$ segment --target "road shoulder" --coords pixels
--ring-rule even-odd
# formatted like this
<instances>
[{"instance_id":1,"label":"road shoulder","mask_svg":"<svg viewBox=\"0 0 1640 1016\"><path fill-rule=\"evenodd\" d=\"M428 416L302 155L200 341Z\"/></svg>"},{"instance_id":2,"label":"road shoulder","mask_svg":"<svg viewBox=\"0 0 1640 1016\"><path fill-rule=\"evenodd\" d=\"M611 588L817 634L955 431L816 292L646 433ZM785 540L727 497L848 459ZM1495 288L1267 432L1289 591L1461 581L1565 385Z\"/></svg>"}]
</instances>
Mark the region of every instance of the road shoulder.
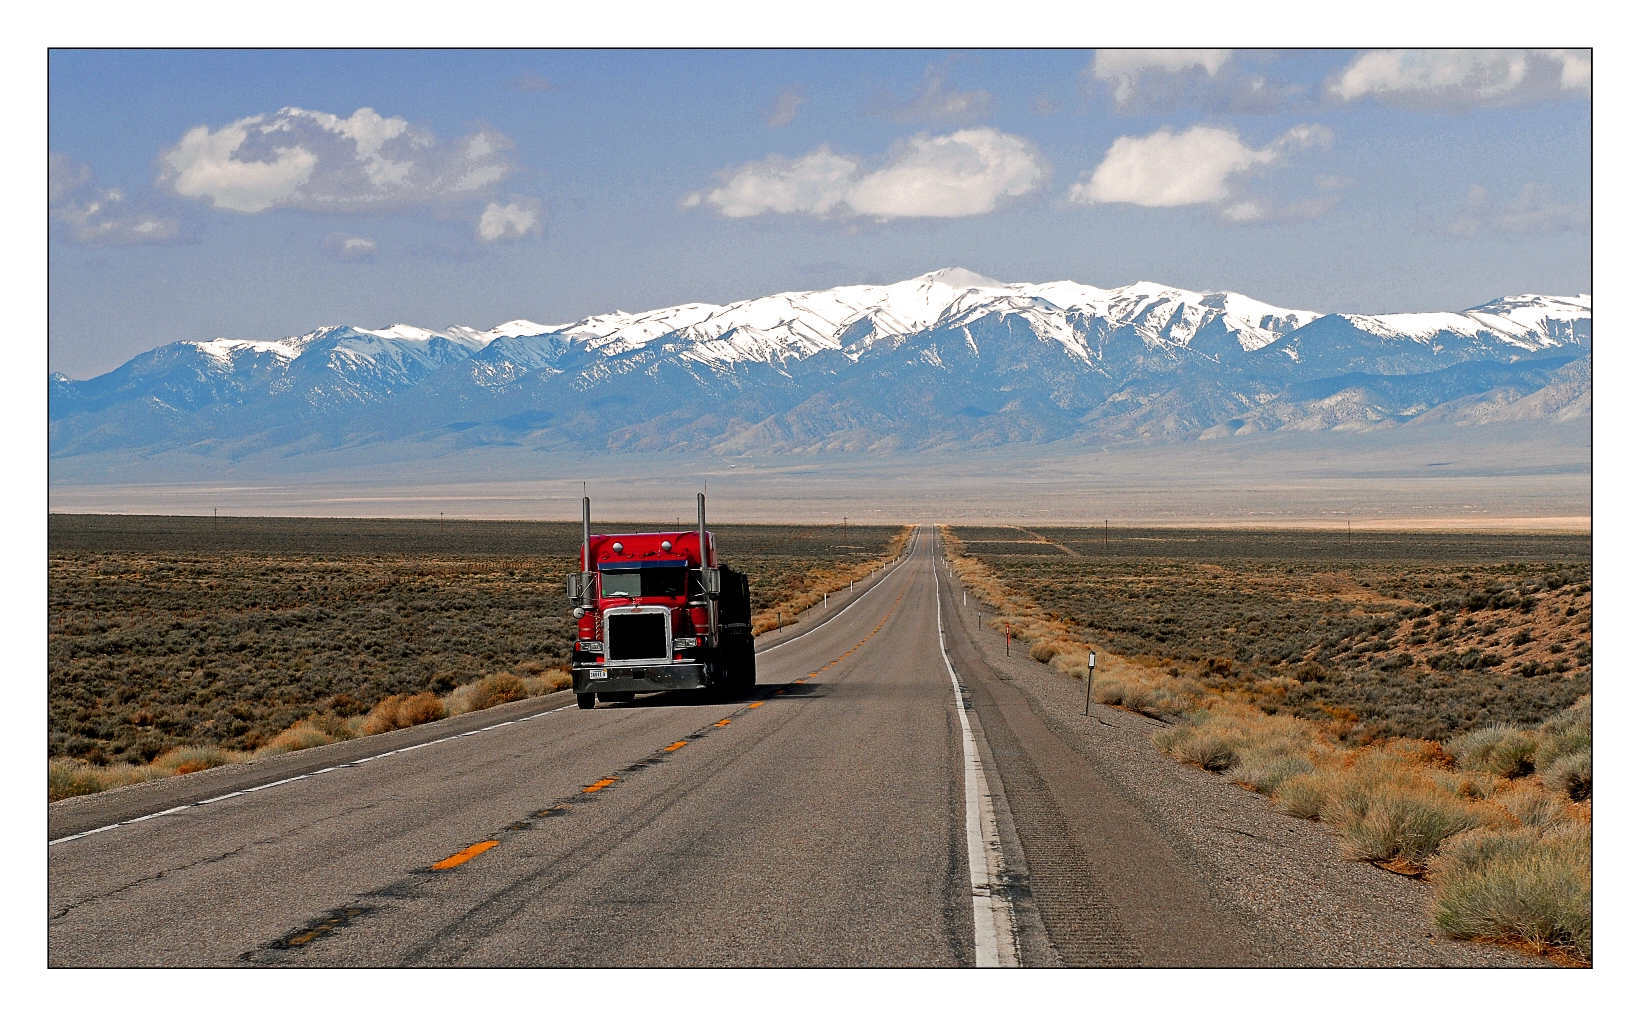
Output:
<instances>
[{"instance_id":1,"label":"road shoulder","mask_svg":"<svg viewBox=\"0 0 1640 1016\"><path fill-rule=\"evenodd\" d=\"M1282 815L1264 798L1210 773L1166 759L1150 742L1161 721L1097 704L1083 717L1085 684L1018 653L1005 656L1003 636L986 627L955 584L949 586L946 613L953 662L973 698L1010 801L1028 863L1032 890L1053 944L1067 965L1492 966L1537 965L1511 950L1438 937L1428 917L1429 893L1426 884L1341 858L1335 836L1322 825Z\"/></svg>"}]
</instances>

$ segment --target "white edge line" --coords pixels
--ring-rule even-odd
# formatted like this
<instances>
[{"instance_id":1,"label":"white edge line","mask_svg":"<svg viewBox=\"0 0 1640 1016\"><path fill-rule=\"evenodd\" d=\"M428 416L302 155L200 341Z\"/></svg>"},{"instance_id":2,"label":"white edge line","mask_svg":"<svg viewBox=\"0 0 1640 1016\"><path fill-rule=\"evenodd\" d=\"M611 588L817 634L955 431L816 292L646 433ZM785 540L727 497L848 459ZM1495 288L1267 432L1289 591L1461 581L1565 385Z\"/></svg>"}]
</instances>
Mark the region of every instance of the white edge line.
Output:
<instances>
[{"instance_id":1,"label":"white edge line","mask_svg":"<svg viewBox=\"0 0 1640 1016\"><path fill-rule=\"evenodd\" d=\"M363 758L330 766L244 789L155 812L51 840L46 843L49 847L156 818L227 800L252 793L307 779L314 776L359 766L363 764L440 743L557 713L574 707L566 705L524 717L461 733L449 735L425 742L421 742Z\"/></svg>"},{"instance_id":2,"label":"white edge line","mask_svg":"<svg viewBox=\"0 0 1640 1016\"><path fill-rule=\"evenodd\" d=\"M996 826L994 806L962 696L961 686L945 648L937 560L934 567L936 594L936 614L941 653L951 681L963 736L967 839L973 910L976 967L1019 967L1014 935L1012 908L1006 897L997 894L1000 864L1000 839Z\"/></svg>"},{"instance_id":3,"label":"white edge line","mask_svg":"<svg viewBox=\"0 0 1640 1016\"><path fill-rule=\"evenodd\" d=\"M885 570L880 578L868 589L863 591L852 601L834 615L808 631L779 644L757 652L753 656L760 656L783 648L821 629L847 612L867 595L877 589L888 576L910 560L909 546L907 555Z\"/></svg>"}]
</instances>

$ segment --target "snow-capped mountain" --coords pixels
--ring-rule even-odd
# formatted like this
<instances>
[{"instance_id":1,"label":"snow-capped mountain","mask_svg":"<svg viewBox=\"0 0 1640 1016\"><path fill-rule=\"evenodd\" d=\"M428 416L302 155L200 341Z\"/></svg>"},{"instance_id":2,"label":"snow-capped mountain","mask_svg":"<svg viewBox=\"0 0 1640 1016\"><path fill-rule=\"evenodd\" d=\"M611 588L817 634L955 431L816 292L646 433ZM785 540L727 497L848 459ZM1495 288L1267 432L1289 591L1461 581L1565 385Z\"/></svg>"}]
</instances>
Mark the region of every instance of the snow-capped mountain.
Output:
<instances>
[{"instance_id":1,"label":"snow-capped mountain","mask_svg":"<svg viewBox=\"0 0 1640 1016\"><path fill-rule=\"evenodd\" d=\"M51 378L52 457L116 448L290 449L416 440L438 449L521 441L588 451L687 448L729 454L792 451L927 449L1082 438L1160 440L1222 436L1262 429L1395 426L1446 403L1492 392L1508 403L1555 384L1556 420L1575 409L1589 372L1555 373L1593 348L1590 297L1512 296L1461 312L1374 315L1332 314L1276 307L1236 293L1202 293L1145 282L1108 290L1072 282L1004 283L952 267L897 283L788 293L720 305L693 303L639 313L617 311L553 326L518 319L489 329L331 326L282 340L183 340L140 355L114 371L87 381Z\"/></svg>"}]
</instances>

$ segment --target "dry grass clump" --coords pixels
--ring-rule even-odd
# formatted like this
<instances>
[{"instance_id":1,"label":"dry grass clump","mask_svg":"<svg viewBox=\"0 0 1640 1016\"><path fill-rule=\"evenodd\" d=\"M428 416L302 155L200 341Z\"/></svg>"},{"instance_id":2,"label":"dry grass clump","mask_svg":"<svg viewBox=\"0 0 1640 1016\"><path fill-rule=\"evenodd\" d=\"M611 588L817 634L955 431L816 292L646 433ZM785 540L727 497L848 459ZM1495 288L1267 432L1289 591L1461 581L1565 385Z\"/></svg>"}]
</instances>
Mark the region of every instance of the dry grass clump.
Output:
<instances>
[{"instance_id":1,"label":"dry grass clump","mask_svg":"<svg viewBox=\"0 0 1640 1016\"><path fill-rule=\"evenodd\" d=\"M1542 825L1475 829L1451 838L1431 863L1430 877L1436 888L1432 910L1436 925L1453 937L1519 942L1540 952L1559 951L1583 962L1592 960L1592 828L1576 821L1563 821Z\"/></svg>"},{"instance_id":2,"label":"dry grass clump","mask_svg":"<svg viewBox=\"0 0 1640 1016\"><path fill-rule=\"evenodd\" d=\"M1509 724L1493 724L1458 736L1447 742L1447 749L1462 768L1486 771L1510 779L1530 774L1534 769L1534 760L1538 745L1537 739L1527 732Z\"/></svg>"},{"instance_id":3,"label":"dry grass clump","mask_svg":"<svg viewBox=\"0 0 1640 1016\"><path fill-rule=\"evenodd\" d=\"M80 759L70 758L53 758L48 761L48 801L55 801L155 779L165 778L174 775L171 771L148 765L117 764L106 766L95 766Z\"/></svg>"},{"instance_id":4,"label":"dry grass clump","mask_svg":"<svg viewBox=\"0 0 1640 1016\"><path fill-rule=\"evenodd\" d=\"M448 714L452 716L551 693L572 686L572 677L568 672L557 668L544 670L526 665L533 673L527 672L521 676L506 671L486 676L478 681L458 687L442 700Z\"/></svg>"},{"instance_id":5,"label":"dry grass clump","mask_svg":"<svg viewBox=\"0 0 1640 1016\"><path fill-rule=\"evenodd\" d=\"M255 753L260 756L281 754L329 744L341 739L334 733L323 729L311 718L294 724L282 732Z\"/></svg>"},{"instance_id":6,"label":"dry grass clump","mask_svg":"<svg viewBox=\"0 0 1640 1016\"><path fill-rule=\"evenodd\" d=\"M153 767L168 770L173 774L178 775L201 771L240 760L242 754L207 745L186 747L172 750L154 759Z\"/></svg>"},{"instance_id":7,"label":"dry grass clump","mask_svg":"<svg viewBox=\"0 0 1640 1016\"><path fill-rule=\"evenodd\" d=\"M447 707L438 697L430 692L422 692L411 696L395 695L382 699L364 718L359 732L364 735L372 735L443 719L447 714Z\"/></svg>"},{"instance_id":8,"label":"dry grass clump","mask_svg":"<svg viewBox=\"0 0 1640 1016\"><path fill-rule=\"evenodd\" d=\"M1572 801L1586 801L1592 796L1593 776L1593 758L1591 750L1586 750L1560 757L1542 772L1542 782L1548 788L1567 795Z\"/></svg>"},{"instance_id":9,"label":"dry grass clump","mask_svg":"<svg viewBox=\"0 0 1640 1016\"><path fill-rule=\"evenodd\" d=\"M1592 797L1593 773L1592 698L1586 695L1572 706L1546 721L1539 729L1539 740L1535 761L1545 787L1567 795L1574 801L1583 801Z\"/></svg>"},{"instance_id":10,"label":"dry grass clump","mask_svg":"<svg viewBox=\"0 0 1640 1016\"><path fill-rule=\"evenodd\" d=\"M459 715L469 712L483 709L530 697L521 678L507 672L487 676L476 682L459 687L448 696L448 707L451 715Z\"/></svg>"}]
</instances>

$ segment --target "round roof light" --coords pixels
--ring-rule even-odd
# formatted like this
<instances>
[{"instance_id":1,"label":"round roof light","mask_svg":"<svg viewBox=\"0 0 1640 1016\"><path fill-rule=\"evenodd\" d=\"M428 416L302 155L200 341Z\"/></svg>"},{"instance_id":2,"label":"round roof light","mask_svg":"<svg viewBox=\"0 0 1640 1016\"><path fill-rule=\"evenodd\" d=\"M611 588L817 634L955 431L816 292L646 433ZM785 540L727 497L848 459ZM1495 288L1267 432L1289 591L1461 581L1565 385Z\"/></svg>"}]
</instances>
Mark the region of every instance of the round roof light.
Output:
<instances>
[{"instance_id":1,"label":"round roof light","mask_svg":"<svg viewBox=\"0 0 1640 1016\"><path fill-rule=\"evenodd\" d=\"M661 549L664 551L668 551L672 550L673 545L671 541L667 541L663 540L661 544Z\"/></svg>"},{"instance_id":2,"label":"round roof light","mask_svg":"<svg viewBox=\"0 0 1640 1016\"><path fill-rule=\"evenodd\" d=\"M623 545L619 542L617 542L612 545L612 550L616 553L620 553L624 551Z\"/></svg>"}]
</instances>

